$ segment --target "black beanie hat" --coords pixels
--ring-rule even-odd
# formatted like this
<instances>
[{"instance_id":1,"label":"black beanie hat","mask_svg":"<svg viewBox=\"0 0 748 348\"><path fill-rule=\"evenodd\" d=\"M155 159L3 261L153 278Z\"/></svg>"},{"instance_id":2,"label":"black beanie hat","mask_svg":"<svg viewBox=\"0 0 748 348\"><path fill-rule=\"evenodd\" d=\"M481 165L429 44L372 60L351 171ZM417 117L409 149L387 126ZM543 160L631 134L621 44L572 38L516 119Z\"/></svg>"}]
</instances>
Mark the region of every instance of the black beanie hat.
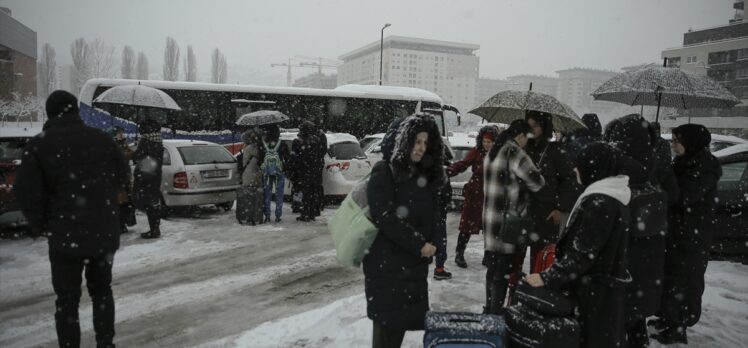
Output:
<instances>
[{"instance_id":1,"label":"black beanie hat","mask_svg":"<svg viewBox=\"0 0 748 348\"><path fill-rule=\"evenodd\" d=\"M77 98L69 92L62 90L57 90L52 92L47 99L45 107L48 119L55 118L64 114L73 113L77 114L79 111Z\"/></svg>"}]
</instances>

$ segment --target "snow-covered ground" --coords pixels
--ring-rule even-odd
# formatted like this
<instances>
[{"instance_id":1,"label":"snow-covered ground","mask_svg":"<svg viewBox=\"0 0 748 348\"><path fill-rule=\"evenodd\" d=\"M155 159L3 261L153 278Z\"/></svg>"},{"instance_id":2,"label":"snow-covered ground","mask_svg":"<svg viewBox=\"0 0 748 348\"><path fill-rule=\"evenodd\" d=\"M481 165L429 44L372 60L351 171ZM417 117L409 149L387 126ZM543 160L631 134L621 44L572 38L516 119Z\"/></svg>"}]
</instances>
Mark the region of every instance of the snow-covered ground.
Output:
<instances>
[{"instance_id":1,"label":"snow-covered ground","mask_svg":"<svg viewBox=\"0 0 748 348\"><path fill-rule=\"evenodd\" d=\"M122 247L115 256L113 287L117 309L116 344L126 347L370 347L371 323L366 317L361 270L340 267L335 263L333 245L324 223L334 211L329 208L318 221L310 224L298 223L287 210L282 223L250 227L237 225L232 214L202 208L195 217L179 216L163 221L163 237L158 240L142 240L134 233L122 236ZM17 239L0 241L0 347L56 347L53 315L54 297L51 287L46 240ZM727 262L711 262L706 275L707 285L701 322L689 331L690 347L748 347L748 266ZM466 257L470 267L465 270L457 268L450 257L446 267L455 274L453 280L439 281L429 280L432 310L480 312L484 294L484 268L480 265L482 237L471 240ZM81 300L80 320L83 333L83 346L93 346L90 302L85 292ZM408 332L403 347L421 347L423 332ZM450 229L450 253L454 245L459 215L451 212L448 222ZM135 233L146 230L145 217L139 215Z\"/></svg>"}]
</instances>

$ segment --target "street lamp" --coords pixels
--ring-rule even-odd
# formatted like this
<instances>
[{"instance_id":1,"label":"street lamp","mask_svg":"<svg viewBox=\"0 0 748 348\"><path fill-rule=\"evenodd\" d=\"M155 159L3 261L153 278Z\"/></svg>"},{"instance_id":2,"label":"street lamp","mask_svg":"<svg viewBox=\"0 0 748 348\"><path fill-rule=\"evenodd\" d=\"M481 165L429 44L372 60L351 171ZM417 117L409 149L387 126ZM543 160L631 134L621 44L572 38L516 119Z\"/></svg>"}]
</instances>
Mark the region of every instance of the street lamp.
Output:
<instances>
[{"instance_id":1,"label":"street lamp","mask_svg":"<svg viewBox=\"0 0 748 348\"><path fill-rule=\"evenodd\" d=\"M390 23L386 23L382 28L381 30L380 47L380 73L379 84L381 87L382 83L382 78L383 58L383 33L385 29L391 25Z\"/></svg>"}]
</instances>

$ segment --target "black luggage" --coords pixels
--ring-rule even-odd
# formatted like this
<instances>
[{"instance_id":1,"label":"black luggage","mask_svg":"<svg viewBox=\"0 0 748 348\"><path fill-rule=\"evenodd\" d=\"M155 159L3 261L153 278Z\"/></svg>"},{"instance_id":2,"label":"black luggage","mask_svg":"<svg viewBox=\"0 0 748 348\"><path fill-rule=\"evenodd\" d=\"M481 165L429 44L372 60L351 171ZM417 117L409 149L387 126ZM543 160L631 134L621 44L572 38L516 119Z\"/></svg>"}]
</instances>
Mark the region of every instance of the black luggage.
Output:
<instances>
[{"instance_id":1,"label":"black luggage","mask_svg":"<svg viewBox=\"0 0 748 348\"><path fill-rule=\"evenodd\" d=\"M481 348L502 348L506 346L506 326L503 319L497 315L466 313L443 313L430 311L426 313L424 327L425 325L424 348L456 348L460 347Z\"/></svg>"},{"instance_id":2,"label":"black luggage","mask_svg":"<svg viewBox=\"0 0 748 348\"><path fill-rule=\"evenodd\" d=\"M554 348L579 347L581 331L578 322L572 317L556 317L541 314L521 304L517 304L506 309L505 316L507 327L508 347L534 348L539 347Z\"/></svg>"},{"instance_id":3,"label":"black luggage","mask_svg":"<svg viewBox=\"0 0 748 348\"><path fill-rule=\"evenodd\" d=\"M263 191L261 187L243 186L236 190L236 200L237 204L236 209L236 218L240 224L253 224L262 223L263 215Z\"/></svg>"}]
</instances>

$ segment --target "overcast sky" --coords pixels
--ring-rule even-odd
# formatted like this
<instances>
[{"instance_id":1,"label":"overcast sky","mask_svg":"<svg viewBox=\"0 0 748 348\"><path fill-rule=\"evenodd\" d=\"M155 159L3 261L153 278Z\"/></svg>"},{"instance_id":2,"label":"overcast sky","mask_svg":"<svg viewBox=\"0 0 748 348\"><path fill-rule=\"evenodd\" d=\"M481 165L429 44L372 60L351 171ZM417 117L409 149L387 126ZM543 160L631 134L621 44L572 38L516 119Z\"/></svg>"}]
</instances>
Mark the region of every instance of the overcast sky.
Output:
<instances>
[{"instance_id":1,"label":"overcast sky","mask_svg":"<svg viewBox=\"0 0 748 348\"><path fill-rule=\"evenodd\" d=\"M0 6L10 8L15 18L37 32L38 48L48 41L56 49L58 64L70 64L69 44L78 37L89 39L100 38L116 47L115 57L119 60L122 46L129 45L148 56L151 74L161 75L165 37L173 36L181 46L183 56L189 43L196 52L201 80L209 79L210 52L217 47L227 56L230 83L285 84L285 68L270 68L271 63L283 62L296 55L332 58L379 39L380 30L384 23L392 23L384 34L479 44L480 72L483 77L504 77L519 74L555 75L556 70L573 67L584 67L617 70L624 66L659 61L662 49L681 45L684 31L727 24L734 13L732 0L456 0L384 0L368 1L346 0L190 1L106 0L0 0ZM296 68L294 79L315 71L311 68Z\"/></svg>"}]
</instances>

